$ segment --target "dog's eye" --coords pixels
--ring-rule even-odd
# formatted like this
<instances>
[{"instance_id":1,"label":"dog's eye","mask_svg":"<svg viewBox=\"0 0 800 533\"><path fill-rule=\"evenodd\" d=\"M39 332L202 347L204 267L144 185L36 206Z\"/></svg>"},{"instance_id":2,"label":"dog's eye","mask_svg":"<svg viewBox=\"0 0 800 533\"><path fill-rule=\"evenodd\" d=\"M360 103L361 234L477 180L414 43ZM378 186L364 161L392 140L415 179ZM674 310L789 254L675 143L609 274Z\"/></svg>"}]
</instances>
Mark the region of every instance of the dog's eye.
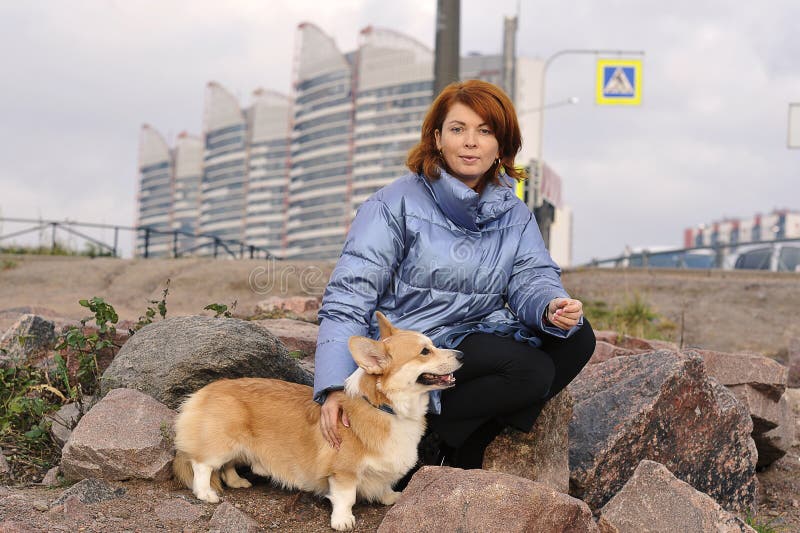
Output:
<instances>
[{"instance_id":1,"label":"dog's eye","mask_svg":"<svg viewBox=\"0 0 800 533\"><path fill-rule=\"evenodd\" d=\"M420 353L422 354L420 355L428 355L430 352L428 348L423 348Z\"/></svg>"}]
</instances>

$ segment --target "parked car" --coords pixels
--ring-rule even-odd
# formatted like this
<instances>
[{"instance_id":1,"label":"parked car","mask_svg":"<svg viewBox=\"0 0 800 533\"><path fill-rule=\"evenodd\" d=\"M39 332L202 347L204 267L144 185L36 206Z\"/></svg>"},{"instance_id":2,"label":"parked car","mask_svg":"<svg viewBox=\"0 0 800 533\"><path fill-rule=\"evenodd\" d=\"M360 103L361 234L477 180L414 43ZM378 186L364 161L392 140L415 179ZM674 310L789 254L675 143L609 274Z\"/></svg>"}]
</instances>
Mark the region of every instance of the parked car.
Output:
<instances>
[{"instance_id":1,"label":"parked car","mask_svg":"<svg viewBox=\"0 0 800 533\"><path fill-rule=\"evenodd\" d=\"M800 243L785 243L777 242L768 244L763 243L742 246L737 249L736 253L731 256L730 260L734 269L765 270L776 272L800 272Z\"/></svg>"}]
</instances>

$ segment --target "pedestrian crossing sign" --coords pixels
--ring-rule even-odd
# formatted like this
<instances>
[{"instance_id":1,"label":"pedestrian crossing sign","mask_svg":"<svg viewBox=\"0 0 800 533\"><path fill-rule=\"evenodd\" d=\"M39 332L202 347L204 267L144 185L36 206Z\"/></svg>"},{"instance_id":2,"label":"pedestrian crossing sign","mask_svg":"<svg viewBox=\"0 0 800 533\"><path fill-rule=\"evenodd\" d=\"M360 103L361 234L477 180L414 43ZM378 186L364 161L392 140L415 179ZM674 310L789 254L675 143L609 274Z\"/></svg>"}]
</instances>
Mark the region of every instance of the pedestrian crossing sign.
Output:
<instances>
[{"instance_id":1,"label":"pedestrian crossing sign","mask_svg":"<svg viewBox=\"0 0 800 533\"><path fill-rule=\"evenodd\" d=\"M597 73L596 104L601 105L641 105L642 76L642 59L597 59Z\"/></svg>"}]
</instances>

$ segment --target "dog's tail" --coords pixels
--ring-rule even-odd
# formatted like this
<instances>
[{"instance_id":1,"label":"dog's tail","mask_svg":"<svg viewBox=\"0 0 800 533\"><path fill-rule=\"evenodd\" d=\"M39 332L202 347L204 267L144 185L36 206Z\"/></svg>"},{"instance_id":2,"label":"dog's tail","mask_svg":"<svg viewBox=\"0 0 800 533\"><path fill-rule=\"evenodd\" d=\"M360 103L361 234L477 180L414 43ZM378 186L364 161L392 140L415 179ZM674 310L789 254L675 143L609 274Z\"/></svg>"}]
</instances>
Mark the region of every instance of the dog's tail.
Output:
<instances>
[{"instance_id":1,"label":"dog's tail","mask_svg":"<svg viewBox=\"0 0 800 533\"><path fill-rule=\"evenodd\" d=\"M193 489L194 474L190 458L188 454L178 449L172 466L174 478L183 485L190 489ZM221 493L223 489L220 475L218 470L214 470L211 476L210 485L217 493Z\"/></svg>"}]
</instances>

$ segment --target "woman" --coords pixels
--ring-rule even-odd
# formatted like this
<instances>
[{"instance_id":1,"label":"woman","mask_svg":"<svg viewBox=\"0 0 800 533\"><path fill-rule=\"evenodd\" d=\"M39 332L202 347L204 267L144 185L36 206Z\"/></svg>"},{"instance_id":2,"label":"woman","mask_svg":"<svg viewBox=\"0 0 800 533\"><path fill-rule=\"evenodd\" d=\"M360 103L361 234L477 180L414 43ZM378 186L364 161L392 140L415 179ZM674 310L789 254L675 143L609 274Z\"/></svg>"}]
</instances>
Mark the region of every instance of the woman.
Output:
<instances>
[{"instance_id":1,"label":"woman","mask_svg":"<svg viewBox=\"0 0 800 533\"><path fill-rule=\"evenodd\" d=\"M548 255L532 212L513 194L511 178L521 179L513 162L522 142L512 102L493 84L472 80L447 86L435 100L424 121L419 144L410 151L407 163L412 172L377 192L359 208L323 298L315 371L315 399L322 404L321 431L332 447L340 446L338 423L350 424L339 407L345 378L356 369L346 345L351 335L379 336L373 312L380 310L398 328L422 331L440 346L464 351L464 365L455 373L456 387L432 396L429 428L439 445L432 454L424 454L423 460L465 468L481 468L485 448L506 424L528 432L545 402L565 387L589 360L596 340L579 301L569 297L561 284L559 268Z\"/></svg>"}]
</instances>

